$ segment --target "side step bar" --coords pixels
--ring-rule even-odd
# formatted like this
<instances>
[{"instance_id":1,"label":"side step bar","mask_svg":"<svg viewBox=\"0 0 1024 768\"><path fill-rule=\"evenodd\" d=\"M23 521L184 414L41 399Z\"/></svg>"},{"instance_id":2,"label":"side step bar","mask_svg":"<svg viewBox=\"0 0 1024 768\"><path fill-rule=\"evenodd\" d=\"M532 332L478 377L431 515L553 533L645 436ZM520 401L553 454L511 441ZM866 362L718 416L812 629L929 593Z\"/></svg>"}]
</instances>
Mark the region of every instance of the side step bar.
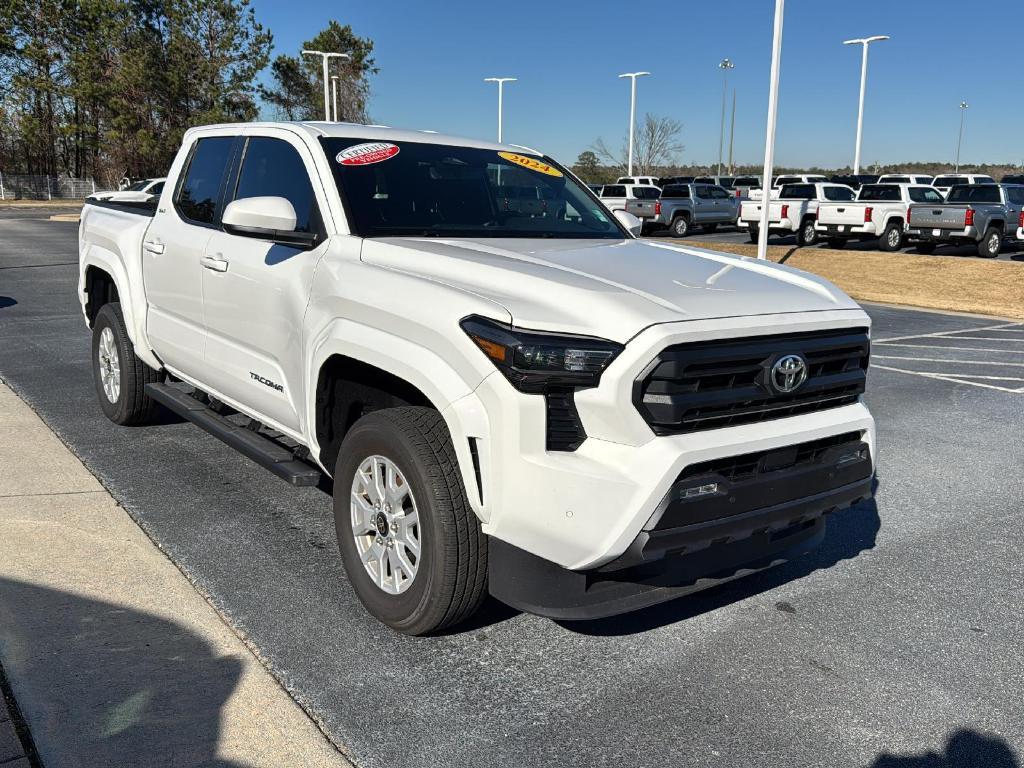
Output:
<instances>
[{"instance_id":1,"label":"side step bar","mask_svg":"<svg viewBox=\"0 0 1024 768\"><path fill-rule=\"evenodd\" d=\"M190 395L166 384L151 383L146 385L146 394L170 410L193 423L294 486L315 486L320 482L322 473L311 465L295 457L291 451L270 439L242 426L238 426L212 410Z\"/></svg>"}]
</instances>

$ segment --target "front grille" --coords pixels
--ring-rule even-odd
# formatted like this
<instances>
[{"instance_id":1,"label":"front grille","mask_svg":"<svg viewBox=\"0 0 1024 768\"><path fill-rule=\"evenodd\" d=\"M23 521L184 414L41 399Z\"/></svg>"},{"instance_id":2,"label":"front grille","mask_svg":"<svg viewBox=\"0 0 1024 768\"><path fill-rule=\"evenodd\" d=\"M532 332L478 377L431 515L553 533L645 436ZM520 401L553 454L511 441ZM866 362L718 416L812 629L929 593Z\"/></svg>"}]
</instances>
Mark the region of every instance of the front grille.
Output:
<instances>
[{"instance_id":1,"label":"front grille","mask_svg":"<svg viewBox=\"0 0 1024 768\"><path fill-rule=\"evenodd\" d=\"M681 344L666 348L648 367L634 385L634 404L656 434L685 433L776 419L855 403L865 389L870 343L865 327ZM770 382L771 368L781 356L799 354L807 362L807 380L791 394L779 393Z\"/></svg>"},{"instance_id":2,"label":"front grille","mask_svg":"<svg viewBox=\"0 0 1024 768\"><path fill-rule=\"evenodd\" d=\"M677 483L705 475L716 475L732 482L739 482L752 479L770 472L792 469L818 463L830 449L840 446L854 447L862 444L862 434L858 432L849 432L787 447L710 460L688 466L677 478Z\"/></svg>"}]
</instances>

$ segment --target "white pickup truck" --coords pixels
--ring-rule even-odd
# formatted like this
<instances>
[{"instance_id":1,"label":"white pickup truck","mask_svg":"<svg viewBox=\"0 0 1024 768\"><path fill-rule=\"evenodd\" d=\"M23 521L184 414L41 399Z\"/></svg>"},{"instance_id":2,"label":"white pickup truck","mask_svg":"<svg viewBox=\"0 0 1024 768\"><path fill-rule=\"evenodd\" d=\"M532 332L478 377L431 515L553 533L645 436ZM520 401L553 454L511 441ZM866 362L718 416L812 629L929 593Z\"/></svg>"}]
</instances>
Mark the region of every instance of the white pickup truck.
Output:
<instances>
[{"instance_id":1,"label":"white pickup truck","mask_svg":"<svg viewBox=\"0 0 1024 768\"><path fill-rule=\"evenodd\" d=\"M338 543L349 582L369 612L400 632L422 635L472 615L488 592L520 609L567 620L607 616L679 596L796 556L822 540L827 515L871 495L875 428L865 404L870 320L858 305L824 279L780 265L634 238L640 222L626 213L612 214L564 166L533 150L410 130L315 122L233 124L188 130L159 200L150 210L103 201L84 205L80 227L80 301L92 336L93 377L101 409L116 424L146 424L163 405L293 484L332 488ZM504 207L504 186L536 188L545 208Z\"/></svg>"},{"instance_id":2,"label":"white pickup truck","mask_svg":"<svg viewBox=\"0 0 1024 768\"><path fill-rule=\"evenodd\" d=\"M611 212L622 211L630 213L646 223L653 222L657 215L657 203L663 191L658 186L643 184L615 184L603 185L600 196L602 202Z\"/></svg>"},{"instance_id":3,"label":"white pickup truck","mask_svg":"<svg viewBox=\"0 0 1024 768\"><path fill-rule=\"evenodd\" d=\"M788 184L780 189L778 200L769 201L769 234L796 234L797 246L812 246L818 240L815 225L818 208L822 201L852 201L855 196L854 190L848 186L824 182ZM764 203L760 200L742 201L738 223L740 227L747 227L751 243L758 242L761 218Z\"/></svg>"},{"instance_id":4,"label":"white pickup truck","mask_svg":"<svg viewBox=\"0 0 1024 768\"><path fill-rule=\"evenodd\" d=\"M944 200L938 190L928 185L900 184L865 184L858 192L856 201L851 203L830 203L819 206L816 227L820 237L826 238L830 247L843 248L848 240L866 240L877 239L882 251L897 251L904 243L908 207L915 203L940 203Z\"/></svg>"}]
</instances>

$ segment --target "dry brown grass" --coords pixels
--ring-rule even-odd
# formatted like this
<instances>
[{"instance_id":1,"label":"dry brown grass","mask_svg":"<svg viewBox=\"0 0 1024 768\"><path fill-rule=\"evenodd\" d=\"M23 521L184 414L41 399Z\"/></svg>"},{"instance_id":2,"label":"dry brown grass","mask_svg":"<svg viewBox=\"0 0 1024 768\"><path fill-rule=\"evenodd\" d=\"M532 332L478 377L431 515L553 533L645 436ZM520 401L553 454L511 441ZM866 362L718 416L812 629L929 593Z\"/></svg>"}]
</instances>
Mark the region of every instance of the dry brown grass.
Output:
<instances>
[{"instance_id":1,"label":"dry brown grass","mask_svg":"<svg viewBox=\"0 0 1024 768\"><path fill-rule=\"evenodd\" d=\"M939 257L914 254L770 246L767 253L771 260L820 275L833 282L857 300L1020 318L1024 318L1024 263L996 261L967 257ZM756 245L687 241L685 244L749 256L756 256Z\"/></svg>"}]
</instances>

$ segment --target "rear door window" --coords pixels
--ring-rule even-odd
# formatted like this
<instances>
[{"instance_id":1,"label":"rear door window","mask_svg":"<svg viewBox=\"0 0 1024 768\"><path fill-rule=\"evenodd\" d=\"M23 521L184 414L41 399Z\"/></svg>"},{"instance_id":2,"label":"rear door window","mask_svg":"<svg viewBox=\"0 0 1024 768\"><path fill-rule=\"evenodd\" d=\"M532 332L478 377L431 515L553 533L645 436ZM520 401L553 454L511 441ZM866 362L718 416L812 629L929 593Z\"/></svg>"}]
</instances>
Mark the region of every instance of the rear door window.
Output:
<instances>
[{"instance_id":1,"label":"rear door window","mask_svg":"<svg viewBox=\"0 0 1024 768\"><path fill-rule=\"evenodd\" d=\"M698 198L705 199L713 199L712 188L708 186L701 185L696 187L696 194Z\"/></svg>"},{"instance_id":2,"label":"rear door window","mask_svg":"<svg viewBox=\"0 0 1024 768\"><path fill-rule=\"evenodd\" d=\"M247 142L233 199L266 196L284 197L291 203L296 213L296 231L309 233L318 232L321 228L318 208L308 172L297 150L285 140L268 137L250 137Z\"/></svg>"},{"instance_id":3,"label":"rear door window","mask_svg":"<svg viewBox=\"0 0 1024 768\"><path fill-rule=\"evenodd\" d=\"M176 209L185 219L194 223L210 226L219 220L221 191L236 139L231 136L200 138L196 144L174 200Z\"/></svg>"}]
</instances>

